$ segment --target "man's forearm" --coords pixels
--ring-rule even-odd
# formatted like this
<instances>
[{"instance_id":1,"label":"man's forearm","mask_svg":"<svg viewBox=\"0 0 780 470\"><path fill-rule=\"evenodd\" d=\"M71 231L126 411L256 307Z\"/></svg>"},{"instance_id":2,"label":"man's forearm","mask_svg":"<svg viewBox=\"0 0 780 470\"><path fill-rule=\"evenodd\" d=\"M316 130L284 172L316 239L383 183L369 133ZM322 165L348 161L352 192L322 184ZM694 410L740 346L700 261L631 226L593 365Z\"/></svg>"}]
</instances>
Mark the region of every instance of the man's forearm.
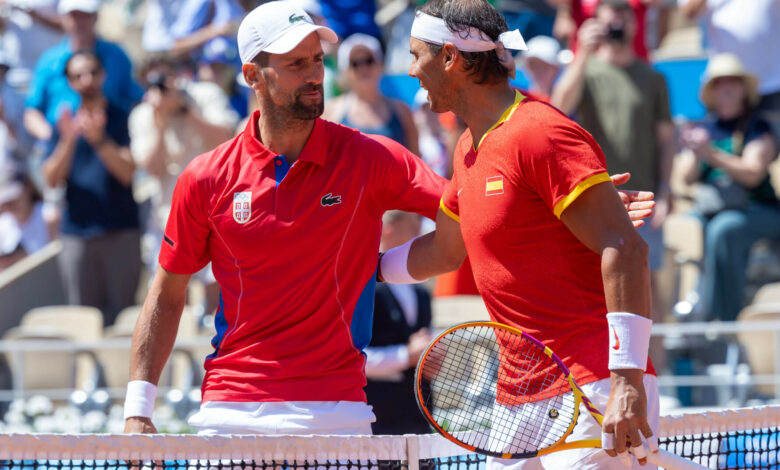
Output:
<instances>
[{"instance_id":1,"label":"man's forearm","mask_svg":"<svg viewBox=\"0 0 780 470\"><path fill-rule=\"evenodd\" d=\"M437 275L456 270L461 266L465 257L465 249L461 251L443 241L441 237L434 231L416 239L409 252L408 267L409 274L416 279L421 280L425 280Z\"/></svg>"},{"instance_id":2,"label":"man's forearm","mask_svg":"<svg viewBox=\"0 0 780 470\"><path fill-rule=\"evenodd\" d=\"M556 107L564 113L568 115L572 114L576 109L581 101L584 89L585 72L587 61L587 55L584 53L580 53L566 70L553 90L551 98L551 104Z\"/></svg>"},{"instance_id":3,"label":"man's forearm","mask_svg":"<svg viewBox=\"0 0 780 470\"><path fill-rule=\"evenodd\" d=\"M608 312L626 312L635 314L651 319L651 306L650 275L647 258L648 254L648 246L637 233L629 235L620 236L613 245L604 249L602 253L602 274L607 308Z\"/></svg>"},{"instance_id":4,"label":"man's forearm","mask_svg":"<svg viewBox=\"0 0 780 470\"><path fill-rule=\"evenodd\" d=\"M182 311L185 304L185 295L164 295L156 281L152 287L143 306L133 334L130 365L130 379L144 381L157 384L165 364L172 351Z\"/></svg>"},{"instance_id":5,"label":"man's forearm","mask_svg":"<svg viewBox=\"0 0 780 470\"><path fill-rule=\"evenodd\" d=\"M76 141L66 138L61 138L58 142L49 158L42 164L41 171L48 186L53 187L57 186L66 180L71 168L73 157L75 150Z\"/></svg>"},{"instance_id":6,"label":"man's forearm","mask_svg":"<svg viewBox=\"0 0 780 470\"><path fill-rule=\"evenodd\" d=\"M24 110L23 119L25 129L35 138L41 140L48 140L51 138L53 130L51 125L40 111L34 108L28 108Z\"/></svg>"}]
</instances>

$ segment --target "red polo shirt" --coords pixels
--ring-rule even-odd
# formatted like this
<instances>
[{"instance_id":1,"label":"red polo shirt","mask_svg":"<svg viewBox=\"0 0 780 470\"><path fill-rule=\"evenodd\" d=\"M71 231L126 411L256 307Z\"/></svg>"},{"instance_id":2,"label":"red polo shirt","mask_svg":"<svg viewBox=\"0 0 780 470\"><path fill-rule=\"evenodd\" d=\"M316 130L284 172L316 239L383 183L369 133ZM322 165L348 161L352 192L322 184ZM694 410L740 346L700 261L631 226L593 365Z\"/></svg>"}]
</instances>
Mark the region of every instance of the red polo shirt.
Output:
<instances>
[{"instance_id":1,"label":"red polo shirt","mask_svg":"<svg viewBox=\"0 0 780 470\"><path fill-rule=\"evenodd\" d=\"M364 357L362 350L370 340L376 268L382 216L386 210L399 209L434 218L445 182L415 156L394 141L377 135L370 138L348 127L318 119L298 160L290 167L285 159L265 147L257 136L257 111L242 134L192 161L177 181L159 264L170 273L193 274L210 262L222 292L216 320L215 352L206 359L203 401L365 401Z\"/></svg>"},{"instance_id":2,"label":"red polo shirt","mask_svg":"<svg viewBox=\"0 0 780 470\"><path fill-rule=\"evenodd\" d=\"M453 162L454 175L444 194L441 205L445 212L459 222L479 290L492 317L497 321L517 327L542 341L554 351L569 368L580 385L609 377L607 311L601 272L601 258L580 242L558 218L589 187L609 181L603 154L592 136L552 106L517 94L515 102L482 138L475 150L470 131L464 133L456 146ZM510 378L516 365L509 360L503 374ZM654 372L648 360L648 372Z\"/></svg>"}]
</instances>

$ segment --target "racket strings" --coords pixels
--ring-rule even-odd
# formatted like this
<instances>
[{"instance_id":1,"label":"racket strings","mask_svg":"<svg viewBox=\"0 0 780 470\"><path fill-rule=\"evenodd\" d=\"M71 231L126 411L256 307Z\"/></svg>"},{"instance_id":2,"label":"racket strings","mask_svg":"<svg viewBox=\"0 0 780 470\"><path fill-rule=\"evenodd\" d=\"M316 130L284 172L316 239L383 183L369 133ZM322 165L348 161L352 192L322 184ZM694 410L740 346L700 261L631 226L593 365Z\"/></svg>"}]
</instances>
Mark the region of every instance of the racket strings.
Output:
<instances>
[{"instance_id":1,"label":"racket strings","mask_svg":"<svg viewBox=\"0 0 780 470\"><path fill-rule=\"evenodd\" d=\"M421 403L440 427L462 442L487 452L518 455L531 454L560 440L567 432L574 418L575 399L561 369L534 341L506 330L483 325L456 329L435 343L420 365L421 383Z\"/></svg>"}]
</instances>

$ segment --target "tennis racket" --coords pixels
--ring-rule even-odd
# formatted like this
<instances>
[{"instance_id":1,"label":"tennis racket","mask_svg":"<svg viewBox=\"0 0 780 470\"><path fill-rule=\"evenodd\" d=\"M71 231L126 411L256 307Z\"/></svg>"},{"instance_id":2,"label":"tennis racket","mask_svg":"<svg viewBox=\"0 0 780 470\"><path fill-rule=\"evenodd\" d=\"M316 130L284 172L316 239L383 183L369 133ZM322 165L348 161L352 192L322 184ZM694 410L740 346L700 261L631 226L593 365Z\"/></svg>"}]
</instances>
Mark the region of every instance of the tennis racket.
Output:
<instances>
[{"instance_id":1,"label":"tennis racket","mask_svg":"<svg viewBox=\"0 0 780 470\"><path fill-rule=\"evenodd\" d=\"M581 403L601 426L604 416L584 394L565 365L549 348L533 337L517 329L496 322L467 322L450 328L436 337L422 354L417 367L415 381L418 406L429 423L445 438L473 452L505 459L530 458L568 449L601 447L601 441L595 439L565 442L576 426ZM657 453L648 452L648 461L671 470L704 469L699 464L660 449Z\"/></svg>"}]
</instances>

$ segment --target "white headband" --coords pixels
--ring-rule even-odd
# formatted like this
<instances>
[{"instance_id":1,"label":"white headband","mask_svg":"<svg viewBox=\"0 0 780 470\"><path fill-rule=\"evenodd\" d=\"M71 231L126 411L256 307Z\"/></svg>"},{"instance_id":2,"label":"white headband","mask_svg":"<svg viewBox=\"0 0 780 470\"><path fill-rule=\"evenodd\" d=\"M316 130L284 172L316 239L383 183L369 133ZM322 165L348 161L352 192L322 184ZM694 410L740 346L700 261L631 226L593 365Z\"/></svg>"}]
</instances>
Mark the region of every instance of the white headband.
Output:
<instances>
[{"instance_id":1,"label":"white headband","mask_svg":"<svg viewBox=\"0 0 780 470\"><path fill-rule=\"evenodd\" d=\"M452 43L458 50L466 52L483 52L503 47L507 49L520 50L527 50L526 44L519 31L515 30L505 32L500 35L497 41L493 41L482 31L473 27L460 31L455 32L451 31L444 20L421 12L417 12L411 30L411 36L420 40L438 45Z\"/></svg>"}]
</instances>

